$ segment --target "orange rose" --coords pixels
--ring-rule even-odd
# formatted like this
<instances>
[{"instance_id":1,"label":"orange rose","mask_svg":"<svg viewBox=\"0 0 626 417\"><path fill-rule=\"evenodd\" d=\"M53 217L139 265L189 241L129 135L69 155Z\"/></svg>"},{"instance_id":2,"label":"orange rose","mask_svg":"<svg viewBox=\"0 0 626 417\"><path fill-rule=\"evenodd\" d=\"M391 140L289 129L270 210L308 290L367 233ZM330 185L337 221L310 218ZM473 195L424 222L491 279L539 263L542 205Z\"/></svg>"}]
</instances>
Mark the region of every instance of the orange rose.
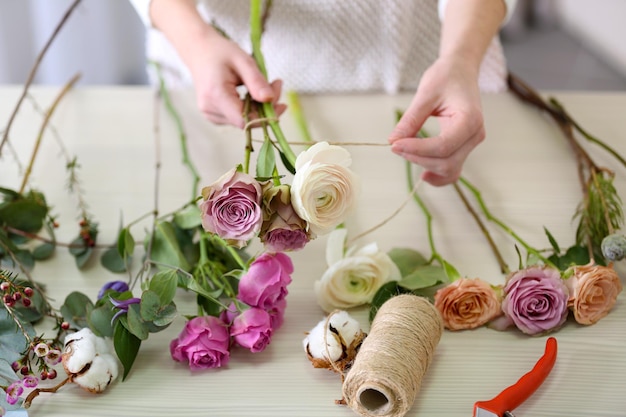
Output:
<instances>
[{"instance_id":1,"label":"orange rose","mask_svg":"<svg viewBox=\"0 0 626 417\"><path fill-rule=\"evenodd\" d=\"M434 304L441 314L446 328L450 330L459 330L476 328L488 322L501 314L501 298L498 292L488 283L478 278L472 279L466 278L462 278L437 291L434 298L435 300Z\"/></svg>"},{"instance_id":2,"label":"orange rose","mask_svg":"<svg viewBox=\"0 0 626 417\"><path fill-rule=\"evenodd\" d=\"M589 264L584 266L578 266L574 267L574 274L571 278L567 280L567 284L570 288L570 297L568 301L568 306L573 311L575 319L578 323L589 325L595 323L607 315L614 305L618 296L622 289L622 285L618 275L613 268L612 264L605 266Z\"/></svg>"}]
</instances>

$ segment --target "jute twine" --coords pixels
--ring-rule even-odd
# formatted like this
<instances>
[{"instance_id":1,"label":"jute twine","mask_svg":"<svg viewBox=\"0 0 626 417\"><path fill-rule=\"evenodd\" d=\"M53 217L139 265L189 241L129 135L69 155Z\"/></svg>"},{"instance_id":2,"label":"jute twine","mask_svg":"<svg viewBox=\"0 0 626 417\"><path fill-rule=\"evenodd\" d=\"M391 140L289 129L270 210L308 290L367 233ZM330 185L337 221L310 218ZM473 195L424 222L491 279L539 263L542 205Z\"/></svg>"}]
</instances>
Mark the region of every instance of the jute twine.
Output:
<instances>
[{"instance_id":1,"label":"jute twine","mask_svg":"<svg viewBox=\"0 0 626 417\"><path fill-rule=\"evenodd\" d=\"M431 303L424 298L413 295L406 294L393 297L383 304L374 319L369 333L362 345L351 368L348 372L343 384L343 396L348 406L354 411L362 416L387 417L400 417L405 415L413 404L420 389L422 380L431 362L443 330L443 323L439 313Z\"/></svg>"}]
</instances>

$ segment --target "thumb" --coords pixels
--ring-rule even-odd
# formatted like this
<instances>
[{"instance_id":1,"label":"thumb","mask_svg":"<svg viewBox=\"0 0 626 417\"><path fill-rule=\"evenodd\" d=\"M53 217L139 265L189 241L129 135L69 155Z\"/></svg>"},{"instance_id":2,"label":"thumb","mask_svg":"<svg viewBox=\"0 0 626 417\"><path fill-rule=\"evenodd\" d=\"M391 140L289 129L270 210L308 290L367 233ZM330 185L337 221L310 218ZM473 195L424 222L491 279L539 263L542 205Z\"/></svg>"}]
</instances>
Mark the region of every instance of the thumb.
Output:
<instances>
[{"instance_id":1,"label":"thumb","mask_svg":"<svg viewBox=\"0 0 626 417\"><path fill-rule=\"evenodd\" d=\"M407 138L413 138L417 136L417 134L427 119L432 114L433 108L433 104L429 101L423 100L417 93L408 108L403 114L388 138L388 142L392 144L397 140Z\"/></svg>"}]
</instances>

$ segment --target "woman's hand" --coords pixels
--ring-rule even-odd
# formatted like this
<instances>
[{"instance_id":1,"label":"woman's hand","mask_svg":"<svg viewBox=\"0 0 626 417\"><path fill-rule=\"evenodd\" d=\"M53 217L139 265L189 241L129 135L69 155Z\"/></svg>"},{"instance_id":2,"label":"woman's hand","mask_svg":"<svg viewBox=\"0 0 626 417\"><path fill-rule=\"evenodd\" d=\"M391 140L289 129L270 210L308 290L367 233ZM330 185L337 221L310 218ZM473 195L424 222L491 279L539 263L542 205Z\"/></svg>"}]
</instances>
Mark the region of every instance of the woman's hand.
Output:
<instances>
[{"instance_id":1,"label":"woman's hand","mask_svg":"<svg viewBox=\"0 0 626 417\"><path fill-rule=\"evenodd\" d=\"M476 71L466 65L461 58L448 57L438 59L423 75L416 93L409 107L389 137L392 151L410 161L423 167L422 179L433 185L440 186L455 182L460 176L463 164L469 154L485 137L485 132ZM431 115L439 120L440 130L439 135L426 138L415 138L426 120Z\"/></svg>"}]
</instances>

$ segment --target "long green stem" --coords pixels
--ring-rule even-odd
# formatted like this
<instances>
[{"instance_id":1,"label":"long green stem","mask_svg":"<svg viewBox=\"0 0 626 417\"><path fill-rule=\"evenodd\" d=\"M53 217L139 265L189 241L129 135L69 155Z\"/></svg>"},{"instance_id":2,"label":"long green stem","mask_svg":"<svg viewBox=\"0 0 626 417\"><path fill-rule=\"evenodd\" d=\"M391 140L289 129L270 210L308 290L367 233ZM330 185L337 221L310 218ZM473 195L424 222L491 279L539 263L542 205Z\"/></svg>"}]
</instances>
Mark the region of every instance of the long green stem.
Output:
<instances>
[{"instance_id":1,"label":"long green stem","mask_svg":"<svg viewBox=\"0 0 626 417\"><path fill-rule=\"evenodd\" d=\"M160 65L156 62L152 62L156 70L159 81L159 90L167 110L174 120L179 136L183 158L183 164L187 166L192 176L193 181L192 186L192 199L198 194L198 185L200 181L200 177L190 158L187 145L187 138L181 118L174 106L169 95L169 93L165 85L165 82L162 76Z\"/></svg>"},{"instance_id":2,"label":"long green stem","mask_svg":"<svg viewBox=\"0 0 626 417\"><path fill-rule=\"evenodd\" d=\"M314 142L310 133L302 108L297 92L292 90L287 93L287 96L290 110L295 121L299 129L303 141L309 143L313 144Z\"/></svg>"},{"instance_id":3,"label":"long green stem","mask_svg":"<svg viewBox=\"0 0 626 417\"><path fill-rule=\"evenodd\" d=\"M267 72L263 55L261 49L261 38L263 30L261 7L261 0L251 0L250 23L252 54L262 74L267 78ZM292 150L278 122L278 118L272 102L266 102L261 104L264 113L280 147L287 161L293 166L295 166L296 155Z\"/></svg>"},{"instance_id":4,"label":"long green stem","mask_svg":"<svg viewBox=\"0 0 626 417\"><path fill-rule=\"evenodd\" d=\"M480 191L465 178L462 177L458 180L473 194L486 218L497 225L512 237L530 253L531 253L547 265L558 269L553 263L543 256L541 254L538 250L534 248L527 243L509 227L490 212L482 198Z\"/></svg>"}]
</instances>

